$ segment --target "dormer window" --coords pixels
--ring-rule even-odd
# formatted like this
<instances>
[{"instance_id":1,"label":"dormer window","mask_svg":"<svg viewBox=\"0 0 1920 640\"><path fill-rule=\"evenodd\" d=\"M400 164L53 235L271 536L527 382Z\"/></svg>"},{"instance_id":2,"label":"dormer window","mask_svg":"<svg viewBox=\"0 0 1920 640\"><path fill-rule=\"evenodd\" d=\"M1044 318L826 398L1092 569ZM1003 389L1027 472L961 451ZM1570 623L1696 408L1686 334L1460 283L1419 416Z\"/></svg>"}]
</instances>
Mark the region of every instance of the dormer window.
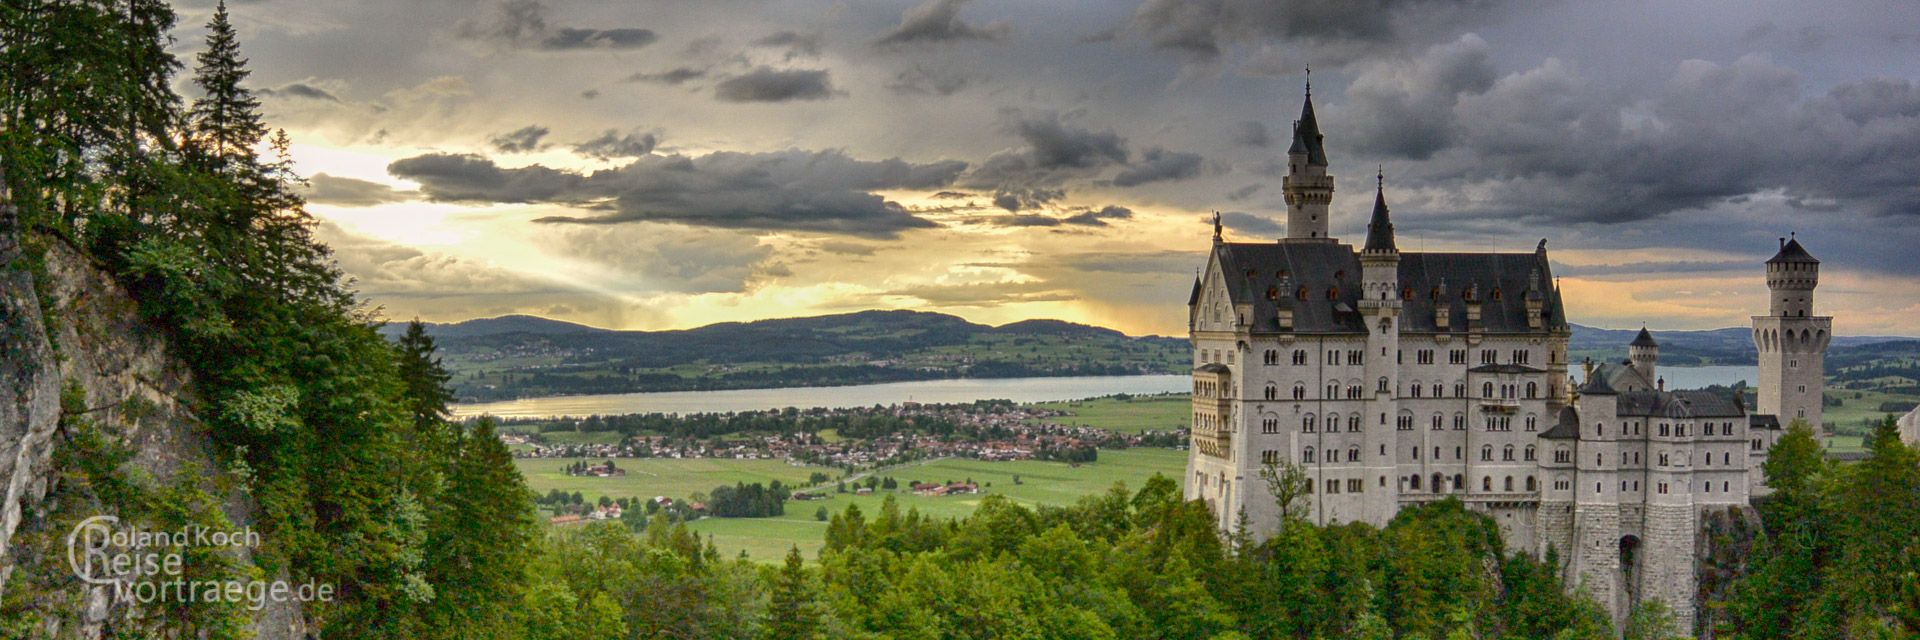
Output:
<instances>
[{"instance_id":1,"label":"dormer window","mask_svg":"<svg viewBox=\"0 0 1920 640\"><path fill-rule=\"evenodd\" d=\"M1308 288L1305 286L1299 286L1295 294L1296 299L1303 301L1308 300Z\"/></svg>"},{"instance_id":2,"label":"dormer window","mask_svg":"<svg viewBox=\"0 0 1920 640\"><path fill-rule=\"evenodd\" d=\"M1412 301L1414 294L1412 287L1403 287L1401 294L1403 300Z\"/></svg>"},{"instance_id":3,"label":"dormer window","mask_svg":"<svg viewBox=\"0 0 1920 640\"><path fill-rule=\"evenodd\" d=\"M1492 289L1491 295L1491 299L1497 302L1503 299L1502 291L1498 286Z\"/></svg>"},{"instance_id":4,"label":"dormer window","mask_svg":"<svg viewBox=\"0 0 1920 640\"><path fill-rule=\"evenodd\" d=\"M1339 296L1339 290L1337 286L1328 287L1326 295L1328 300L1337 300Z\"/></svg>"},{"instance_id":5,"label":"dormer window","mask_svg":"<svg viewBox=\"0 0 1920 640\"><path fill-rule=\"evenodd\" d=\"M1266 298L1270 301L1278 300L1279 295L1279 290L1277 286L1271 286L1267 289Z\"/></svg>"}]
</instances>

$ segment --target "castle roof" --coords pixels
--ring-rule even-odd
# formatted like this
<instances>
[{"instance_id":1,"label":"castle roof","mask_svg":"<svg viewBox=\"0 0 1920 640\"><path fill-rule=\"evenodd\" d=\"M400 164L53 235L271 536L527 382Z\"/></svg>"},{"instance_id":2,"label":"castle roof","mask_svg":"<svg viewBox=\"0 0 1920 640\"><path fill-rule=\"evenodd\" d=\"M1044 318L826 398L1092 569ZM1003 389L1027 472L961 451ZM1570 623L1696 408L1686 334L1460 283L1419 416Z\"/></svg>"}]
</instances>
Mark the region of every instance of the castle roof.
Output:
<instances>
[{"instance_id":1,"label":"castle roof","mask_svg":"<svg viewBox=\"0 0 1920 640\"><path fill-rule=\"evenodd\" d=\"M1199 373L1222 374L1231 372L1231 368L1219 363L1207 363L1195 368L1195 372Z\"/></svg>"},{"instance_id":2,"label":"castle roof","mask_svg":"<svg viewBox=\"0 0 1920 640\"><path fill-rule=\"evenodd\" d=\"M1763 429L1777 431L1783 428L1777 416L1764 414L1755 414L1749 416L1749 421L1750 429Z\"/></svg>"},{"instance_id":3,"label":"castle roof","mask_svg":"<svg viewBox=\"0 0 1920 640\"><path fill-rule=\"evenodd\" d=\"M1326 242L1267 242L1263 243L1221 243L1213 247L1234 304L1252 304L1252 330L1257 333L1280 332L1275 314L1286 299L1293 312L1293 333L1364 333L1368 330L1356 307L1363 290L1361 266L1352 245ZM1551 268L1544 253L1401 253L1397 277L1405 292L1400 324L1402 332L1468 332L1466 293L1478 291L1473 300L1481 305L1480 323L1473 330L1490 334L1542 334L1568 330L1558 291L1548 294L1542 312L1545 317L1540 329L1531 329L1525 295L1534 274L1551 279ZM1448 316L1448 329L1440 329L1435 322L1436 309ZM1255 293L1276 292L1273 298Z\"/></svg>"},{"instance_id":4,"label":"castle roof","mask_svg":"<svg viewBox=\"0 0 1920 640\"><path fill-rule=\"evenodd\" d=\"M1471 373L1520 374L1530 374L1545 373L1545 370L1523 365L1508 363L1510 364L1492 364L1476 366L1467 370Z\"/></svg>"},{"instance_id":5,"label":"castle roof","mask_svg":"<svg viewBox=\"0 0 1920 640\"><path fill-rule=\"evenodd\" d=\"M1657 347L1658 345L1651 333L1644 327L1643 327L1635 338L1631 341L1630 346L1637 347Z\"/></svg>"},{"instance_id":6,"label":"castle roof","mask_svg":"<svg viewBox=\"0 0 1920 640\"><path fill-rule=\"evenodd\" d=\"M1198 303L1203 286L1201 281L1196 275L1188 303L1187 303L1190 307Z\"/></svg>"},{"instance_id":7,"label":"castle roof","mask_svg":"<svg viewBox=\"0 0 1920 640\"><path fill-rule=\"evenodd\" d=\"M1656 381L1648 379L1637 369L1631 365L1631 361L1624 361L1617 363L1603 363L1595 367L1593 376L1604 381L1609 389L1619 391L1651 390L1657 387Z\"/></svg>"},{"instance_id":8,"label":"castle roof","mask_svg":"<svg viewBox=\"0 0 1920 640\"><path fill-rule=\"evenodd\" d=\"M1796 263L1815 264L1820 263L1794 238L1789 238L1783 242L1778 253L1767 261L1766 264Z\"/></svg>"},{"instance_id":9,"label":"castle roof","mask_svg":"<svg viewBox=\"0 0 1920 640\"><path fill-rule=\"evenodd\" d=\"M1631 391L1619 394L1615 412L1617 416L1652 417L1688 417L1703 418L1742 417L1746 415L1744 409L1732 398L1708 391L1698 390L1680 391Z\"/></svg>"},{"instance_id":10,"label":"castle roof","mask_svg":"<svg viewBox=\"0 0 1920 640\"><path fill-rule=\"evenodd\" d=\"M1572 407L1565 407L1559 413L1556 424L1551 428L1540 434L1539 438L1550 439L1577 439L1579 430L1580 421L1577 411Z\"/></svg>"},{"instance_id":11,"label":"castle roof","mask_svg":"<svg viewBox=\"0 0 1920 640\"><path fill-rule=\"evenodd\" d=\"M1582 395L1615 395L1619 393L1608 383L1608 376L1597 370L1575 391Z\"/></svg>"},{"instance_id":12,"label":"castle roof","mask_svg":"<svg viewBox=\"0 0 1920 640\"><path fill-rule=\"evenodd\" d=\"M1301 153L1307 155L1307 165L1325 167L1328 163L1324 147L1324 137L1318 128L1309 87L1299 120L1295 123L1293 144L1289 151L1290 154Z\"/></svg>"},{"instance_id":13,"label":"castle roof","mask_svg":"<svg viewBox=\"0 0 1920 640\"><path fill-rule=\"evenodd\" d=\"M1389 216L1389 209L1384 201L1383 176L1377 186L1376 199L1371 220L1367 227L1367 235L1364 251L1370 253L1392 253L1397 251L1394 235L1394 229Z\"/></svg>"}]
</instances>

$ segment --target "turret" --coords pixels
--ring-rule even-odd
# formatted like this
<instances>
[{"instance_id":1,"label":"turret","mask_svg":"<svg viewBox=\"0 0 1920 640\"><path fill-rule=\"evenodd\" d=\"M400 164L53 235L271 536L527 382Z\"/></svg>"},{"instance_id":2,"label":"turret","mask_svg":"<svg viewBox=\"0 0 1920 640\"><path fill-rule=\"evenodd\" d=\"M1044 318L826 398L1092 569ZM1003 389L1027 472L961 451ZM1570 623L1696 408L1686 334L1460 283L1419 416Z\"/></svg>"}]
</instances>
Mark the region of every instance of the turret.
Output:
<instances>
[{"instance_id":1,"label":"turret","mask_svg":"<svg viewBox=\"0 0 1920 640\"><path fill-rule=\"evenodd\" d=\"M1817 285L1819 262L1805 250L1795 237L1781 238L1779 252L1766 262L1767 282L1770 292L1770 315L1785 317L1804 317L1812 315L1813 291Z\"/></svg>"},{"instance_id":2,"label":"turret","mask_svg":"<svg viewBox=\"0 0 1920 640\"><path fill-rule=\"evenodd\" d=\"M1659 349L1658 345L1650 332L1644 326L1629 346L1629 357L1632 367L1651 383L1656 380L1656 371Z\"/></svg>"},{"instance_id":3,"label":"turret","mask_svg":"<svg viewBox=\"0 0 1920 640\"><path fill-rule=\"evenodd\" d=\"M1283 189L1288 207L1287 241L1329 241L1329 207L1334 189L1333 178L1327 174L1328 162L1324 147L1324 139L1318 127L1311 98L1311 86L1309 81L1300 119L1294 123L1292 144L1288 153L1288 174L1283 181Z\"/></svg>"}]
</instances>

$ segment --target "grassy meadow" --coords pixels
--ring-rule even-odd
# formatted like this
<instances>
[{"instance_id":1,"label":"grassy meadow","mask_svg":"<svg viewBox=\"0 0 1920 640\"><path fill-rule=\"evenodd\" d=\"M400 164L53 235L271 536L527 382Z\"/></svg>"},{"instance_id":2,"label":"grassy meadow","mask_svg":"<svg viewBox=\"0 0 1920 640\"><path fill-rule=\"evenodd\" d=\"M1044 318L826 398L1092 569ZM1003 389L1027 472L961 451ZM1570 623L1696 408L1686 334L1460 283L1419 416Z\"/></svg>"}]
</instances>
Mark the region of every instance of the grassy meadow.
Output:
<instances>
[{"instance_id":1,"label":"grassy meadow","mask_svg":"<svg viewBox=\"0 0 1920 640\"><path fill-rule=\"evenodd\" d=\"M1192 413L1190 396L1183 394L1175 395L1130 397L1126 399L1108 398L1055 402L1035 403L1035 407L1068 412L1072 415L1047 419L1060 424L1098 427L1121 433L1138 433L1149 430L1175 430L1187 427Z\"/></svg>"},{"instance_id":2,"label":"grassy meadow","mask_svg":"<svg viewBox=\"0 0 1920 640\"><path fill-rule=\"evenodd\" d=\"M1182 478L1187 452L1167 449L1101 450L1099 461L1075 466L1066 463L1033 461L991 462L968 459L944 459L883 471L877 475L896 479L903 489L893 492L903 509L914 508L934 517L965 517L984 496L918 497L904 489L912 481L935 482L974 480L987 493L1003 495L1026 505L1074 503L1080 496L1104 492L1118 481L1136 489L1157 472L1178 480ZM811 472L835 470L792 465L777 460L720 460L616 459L616 464L629 472L622 478L569 477L562 470L568 459L521 459L515 461L531 488L541 496L554 489L580 492L591 502L601 495L649 498L660 494L681 499L696 492L705 493L722 484L780 481L794 485L803 484ZM878 513L884 490L870 496L830 493L830 500L788 502L785 516L773 518L709 518L689 524L693 531L712 536L721 552L730 556L744 551L758 561L777 562L791 546L798 546L810 557L815 556L824 543L825 524L814 517L821 506L835 512L855 504L868 514Z\"/></svg>"},{"instance_id":3,"label":"grassy meadow","mask_svg":"<svg viewBox=\"0 0 1920 640\"><path fill-rule=\"evenodd\" d=\"M1137 489L1156 472L1177 480L1182 479L1187 452L1168 449L1133 449L1100 451L1099 461L1075 467L1066 463L1030 461L990 462L967 459L948 459L881 472L898 480L903 489L893 492L902 510L917 509L923 514L943 518L959 518L970 514L986 494L1000 494L1025 505L1070 504L1081 496L1105 492L1116 482L1123 482L1131 489ZM711 518L690 523L690 529L704 536L710 535L722 553L730 556L744 551L753 559L764 562L777 562L795 545L809 558L815 558L824 542L826 523L816 519L816 511L823 507L834 513L856 504L869 518L878 513L886 491L876 491L874 495L831 494L828 500L787 503L785 516L760 519ZM980 484L985 494L944 497L919 497L904 488L911 482L963 481L969 478ZM1015 474L1021 477L1021 485L1013 482Z\"/></svg>"}]
</instances>

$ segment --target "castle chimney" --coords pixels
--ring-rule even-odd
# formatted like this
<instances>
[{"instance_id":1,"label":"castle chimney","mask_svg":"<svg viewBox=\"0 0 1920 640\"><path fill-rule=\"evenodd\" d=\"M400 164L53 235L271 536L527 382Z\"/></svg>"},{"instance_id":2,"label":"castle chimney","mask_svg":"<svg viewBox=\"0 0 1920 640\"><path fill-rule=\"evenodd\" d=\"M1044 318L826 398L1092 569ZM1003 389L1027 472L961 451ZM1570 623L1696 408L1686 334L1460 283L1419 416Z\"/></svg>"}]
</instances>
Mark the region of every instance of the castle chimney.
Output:
<instances>
[{"instance_id":1,"label":"castle chimney","mask_svg":"<svg viewBox=\"0 0 1920 640\"><path fill-rule=\"evenodd\" d=\"M1665 384L1664 377L1660 377L1657 381L1657 389L1660 391L1665 391Z\"/></svg>"}]
</instances>

